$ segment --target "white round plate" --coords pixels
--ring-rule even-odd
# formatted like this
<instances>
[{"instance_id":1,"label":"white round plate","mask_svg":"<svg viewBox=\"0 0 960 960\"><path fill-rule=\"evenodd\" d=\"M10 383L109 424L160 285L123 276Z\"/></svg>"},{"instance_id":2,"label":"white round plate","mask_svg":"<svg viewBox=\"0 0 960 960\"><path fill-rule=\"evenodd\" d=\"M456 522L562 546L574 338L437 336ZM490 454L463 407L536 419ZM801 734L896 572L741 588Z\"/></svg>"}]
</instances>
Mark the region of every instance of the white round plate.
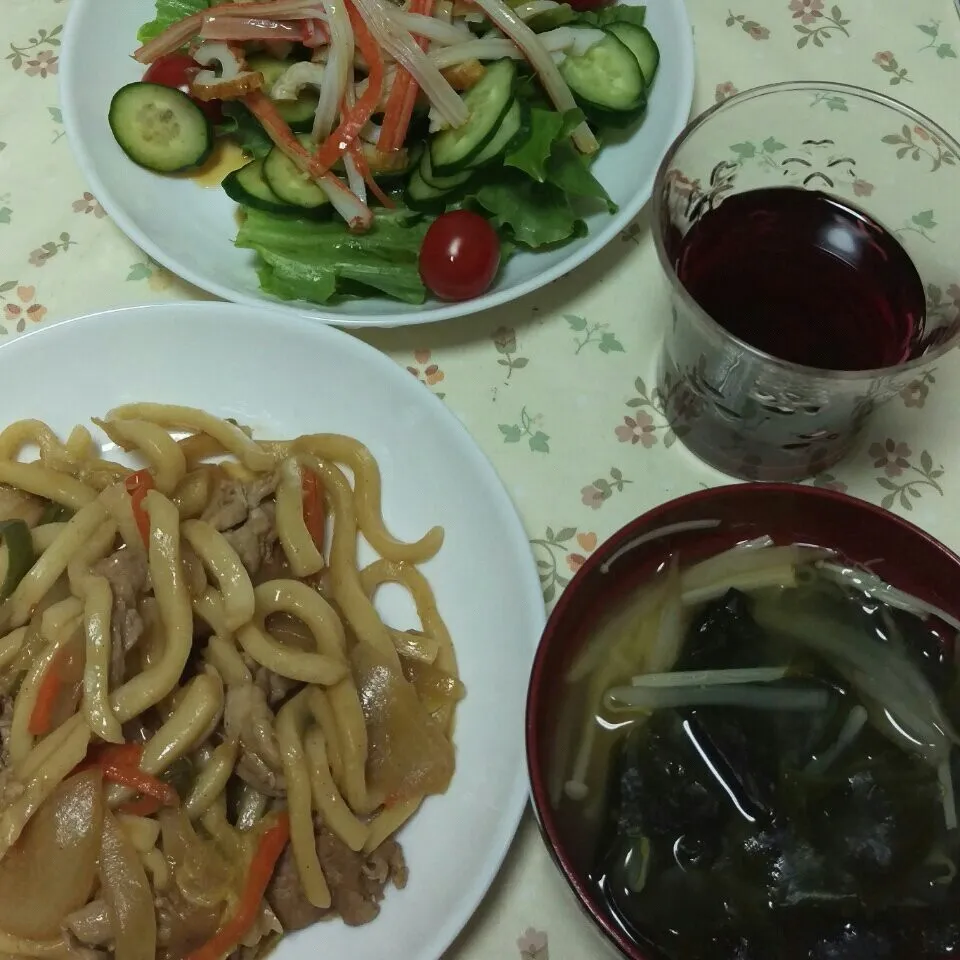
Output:
<instances>
[{"instance_id":1,"label":"white round plate","mask_svg":"<svg viewBox=\"0 0 960 960\"><path fill-rule=\"evenodd\" d=\"M107 121L109 101L119 87L142 78L143 68L131 58L139 26L153 18L153 0L71 0L64 36L60 70L61 102L65 127L74 155L90 188L119 227L150 256L182 278L211 293L236 303L271 304L341 326L397 326L462 316L507 303L567 273L591 257L621 231L649 199L659 161L687 121L693 98L694 58L691 28L682 0L658 0L647 7L647 23L661 50L661 62L644 123L626 142L604 148L593 170L619 208L617 215L597 211L587 219L589 235L556 250L540 253L521 252L510 260L494 288L478 299L452 304L431 300L416 307L377 297L330 306L279 301L259 290L253 252L234 248L236 206L221 189L204 189L189 180L155 175L134 165L115 142Z\"/></svg>"},{"instance_id":2,"label":"white round plate","mask_svg":"<svg viewBox=\"0 0 960 960\"><path fill-rule=\"evenodd\" d=\"M4 384L3 426L20 418L41 418L63 433L118 404L140 400L195 405L251 426L257 436L280 438L311 432L341 432L365 442L379 461L383 476L383 512L388 528L401 538L415 539L435 523L445 527L445 542L438 556L422 567L453 637L467 694L456 717L457 770L448 793L428 800L401 835L411 874L405 890L388 889L379 918L365 927L349 928L339 921L320 924L282 941L276 960L311 960L315 957L349 957L353 960L437 960L468 920L496 874L517 827L528 794L523 747L523 714L529 667L545 618L539 583L526 534L508 496L489 462L443 403L385 356L345 333L289 315L266 316L262 309L211 302L134 307L99 313L38 331L0 347L0 379ZM383 589L377 603L387 621L414 627L412 606L402 592Z\"/></svg>"}]
</instances>

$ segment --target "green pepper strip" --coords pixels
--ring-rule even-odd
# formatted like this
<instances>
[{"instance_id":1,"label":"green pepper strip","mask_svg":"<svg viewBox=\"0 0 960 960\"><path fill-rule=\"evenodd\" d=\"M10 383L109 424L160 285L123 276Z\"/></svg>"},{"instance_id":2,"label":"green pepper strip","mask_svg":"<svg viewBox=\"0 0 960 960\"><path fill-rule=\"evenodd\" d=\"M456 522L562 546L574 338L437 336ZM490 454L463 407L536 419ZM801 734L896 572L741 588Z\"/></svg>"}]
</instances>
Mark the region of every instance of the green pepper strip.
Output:
<instances>
[{"instance_id":1,"label":"green pepper strip","mask_svg":"<svg viewBox=\"0 0 960 960\"><path fill-rule=\"evenodd\" d=\"M4 601L13 593L17 586L34 564L36 560L30 529L24 521L18 518L0 522L0 541L7 546L8 558L6 572L0 590L0 602Z\"/></svg>"}]
</instances>

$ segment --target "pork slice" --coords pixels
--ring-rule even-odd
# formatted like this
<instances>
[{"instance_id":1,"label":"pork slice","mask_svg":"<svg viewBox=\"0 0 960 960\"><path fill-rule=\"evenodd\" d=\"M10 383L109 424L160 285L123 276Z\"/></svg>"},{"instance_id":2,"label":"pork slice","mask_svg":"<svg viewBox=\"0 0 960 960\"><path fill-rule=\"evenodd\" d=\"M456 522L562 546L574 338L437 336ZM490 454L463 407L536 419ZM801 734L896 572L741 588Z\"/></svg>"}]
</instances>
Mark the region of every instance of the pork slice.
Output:
<instances>
[{"instance_id":1,"label":"pork slice","mask_svg":"<svg viewBox=\"0 0 960 960\"><path fill-rule=\"evenodd\" d=\"M209 523L220 531L226 531L238 526L246 521L249 511L245 492L241 482L229 477L220 477L209 503L200 518Z\"/></svg>"},{"instance_id":2,"label":"pork slice","mask_svg":"<svg viewBox=\"0 0 960 960\"><path fill-rule=\"evenodd\" d=\"M139 599L149 588L149 569L145 552L122 547L93 566L92 572L107 579L113 595L113 603L111 621L111 684L115 688L124 682L125 654L136 645L144 631L144 623L137 606Z\"/></svg>"},{"instance_id":3,"label":"pork slice","mask_svg":"<svg viewBox=\"0 0 960 960\"><path fill-rule=\"evenodd\" d=\"M308 901L303 891L293 853L292 847L289 843L279 860L265 897L286 931L293 931L305 928L325 918L331 911L318 908Z\"/></svg>"},{"instance_id":4,"label":"pork slice","mask_svg":"<svg viewBox=\"0 0 960 960\"><path fill-rule=\"evenodd\" d=\"M226 538L237 552L244 566L250 574L256 574L263 563L271 558L278 536L276 528L275 509L273 502L266 502L250 510L248 518L238 527L225 533Z\"/></svg>"},{"instance_id":5,"label":"pork slice","mask_svg":"<svg viewBox=\"0 0 960 960\"><path fill-rule=\"evenodd\" d=\"M122 547L94 565L91 571L96 575L106 578L111 588L115 601L122 599L129 605L134 604L139 596L146 591L149 581L149 571L145 552Z\"/></svg>"},{"instance_id":6,"label":"pork slice","mask_svg":"<svg viewBox=\"0 0 960 960\"><path fill-rule=\"evenodd\" d=\"M406 869L400 856L398 861L399 847L392 841L387 841L369 856L353 851L321 823L316 829L317 851L323 872L331 891L332 908L348 926L359 926L370 922L378 916L386 885L393 880L400 880L399 886L406 884ZM401 869L398 874L395 869L398 865Z\"/></svg>"},{"instance_id":7,"label":"pork slice","mask_svg":"<svg viewBox=\"0 0 960 960\"><path fill-rule=\"evenodd\" d=\"M5 769L9 765L8 742L12 725L14 701L12 697L6 696L0 696L0 770Z\"/></svg>"},{"instance_id":8,"label":"pork slice","mask_svg":"<svg viewBox=\"0 0 960 960\"><path fill-rule=\"evenodd\" d=\"M274 494L278 485L278 477L277 472L260 475L253 481L245 485L244 490L246 502L251 509L258 506L266 499Z\"/></svg>"},{"instance_id":9,"label":"pork slice","mask_svg":"<svg viewBox=\"0 0 960 960\"><path fill-rule=\"evenodd\" d=\"M263 692L270 707L275 707L285 701L294 690L301 686L300 682L283 677L264 667L257 667L255 671L254 680L256 686Z\"/></svg>"},{"instance_id":10,"label":"pork slice","mask_svg":"<svg viewBox=\"0 0 960 960\"><path fill-rule=\"evenodd\" d=\"M284 851L267 892L267 899L286 930L297 930L338 914L348 926L360 926L373 920L378 916L386 885L392 882L400 889L406 884L407 872L400 846L393 840L385 841L371 856L352 851L318 820L315 827L318 858L331 894L331 906L327 909L317 908L307 900L302 888L291 845Z\"/></svg>"}]
</instances>

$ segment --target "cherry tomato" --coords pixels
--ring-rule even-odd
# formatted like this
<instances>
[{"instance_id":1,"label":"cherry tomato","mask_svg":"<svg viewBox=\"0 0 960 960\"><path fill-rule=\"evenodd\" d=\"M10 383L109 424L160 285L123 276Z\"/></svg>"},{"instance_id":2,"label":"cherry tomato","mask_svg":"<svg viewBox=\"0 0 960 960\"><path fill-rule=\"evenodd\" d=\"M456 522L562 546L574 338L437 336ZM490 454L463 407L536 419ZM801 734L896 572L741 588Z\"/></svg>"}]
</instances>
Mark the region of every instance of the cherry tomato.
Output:
<instances>
[{"instance_id":1,"label":"cherry tomato","mask_svg":"<svg viewBox=\"0 0 960 960\"><path fill-rule=\"evenodd\" d=\"M177 89L186 94L190 95L190 84L198 72L203 68L195 60L184 54L174 53L160 57L149 66L143 77L143 81ZM216 123L222 119L222 112L218 101L203 101L190 97L206 115L211 122Z\"/></svg>"},{"instance_id":2,"label":"cherry tomato","mask_svg":"<svg viewBox=\"0 0 960 960\"><path fill-rule=\"evenodd\" d=\"M489 288L497 272L500 261L500 247L498 235L488 221L476 213L461 210L444 213L435 220L426 233L419 256L419 271L424 284L440 299L451 301L465 300L479 296Z\"/></svg>"}]
</instances>

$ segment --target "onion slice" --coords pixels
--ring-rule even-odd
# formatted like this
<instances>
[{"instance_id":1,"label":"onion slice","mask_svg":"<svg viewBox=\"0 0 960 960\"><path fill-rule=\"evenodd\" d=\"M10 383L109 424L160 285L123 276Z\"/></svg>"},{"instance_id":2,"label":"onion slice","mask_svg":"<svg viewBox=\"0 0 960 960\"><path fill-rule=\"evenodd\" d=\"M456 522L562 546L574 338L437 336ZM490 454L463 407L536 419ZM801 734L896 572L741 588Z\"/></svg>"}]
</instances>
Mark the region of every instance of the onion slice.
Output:
<instances>
[{"instance_id":1,"label":"onion slice","mask_svg":"<svg viewBox=\"0 0 960 960\"><path fill-rule=\"evenodd\" d=\"M366 183L352 150L348 149L343 156L343 161L348 187L362 203L367 203ZM352 65L348 65L348 78L344 98L344 113L348 112L354 108L356 100L354 95L353 70Z\"/></svg>"},{"instance_id":2,"label":"onion slice","mask_svg":"<svg viewBox=\"0 0 960 960\"><path fill-rule=\"evenodd\" d=\"M576 109L576 103L572 93L560 73L550 54L538 37L502 0L475 0L475 5L485 12L492 22L522 50L537 73L549 97L558 111L563 112ZM571 134L574 143L582 153L593 154L599 150L599 144L585 120Z\"/></svg>"},{"instance_id":3,"label":"onion slice","mask_svg":"<svg viewBox=\"0 0 960 960\"><path fill-rule=\"evenodd\" d=\"M155 960L157 941L156 917L151 889L138 854L111 813L106 811L103 822L103 831L100 855L100 878L103 897L106 901L114 935L116 960Z\"/></svg>"},{"instance_id":4,"label":"onion slice","mask_svg":"<svg viewBox=\"0 0 960 960\"><path fill-rule=\"evenodd\" d=\"M458 43L439 47L430 51L429 57L441 70L472 59L485 61L507 58L523 60L525 55L512 40L496 36L492 36L476 39L466 39ZM582 53L582 48L588 48L605 37L603 31L586 28L573 29L566 27L561 27L539 35L539 39L549 54L564 52L574 48L574 54Z\"/></svg>"},{"instance_id":5,"label":"onion slice","mask_svg":"<svg viewBox=\"0 0 960 960\"><path fill-rule=\"evenodd\" d=\"M102 783L99 771L90 770L76 775L60 784L29 821L17 843L0 862L0 929L14 936L39 940L57 937L64 917L81 907L90 896L97 874L97 859L100 848L104 809Z\"/></svg>"},{"instance_id":6,"label":"onion slice","mask_svg":"<svg viewBox=\"0 0 960 960\"><path fill-rule=\"evenodd\" d=\"M335 126L339 109L351 80L355 48L355 40L352 26L345 5L345 0L323 0L330 37L330 43L313 126L313 138L316 143L320 143L329 136Z\"/></svg>"},{"instance_id":7,"label":"onion slice","mask_svg":"<svg viewBox=\"0 0 960 960\"><path fill-rule=\"evenodd\" d=\"M397 23L416 37L423 37L438 43L448 45L461 43L472 39L473 35L468 28L446 23L431 16L416 13L404 12L396 12L393 16Z\"/></svg>"}]
</instances>

